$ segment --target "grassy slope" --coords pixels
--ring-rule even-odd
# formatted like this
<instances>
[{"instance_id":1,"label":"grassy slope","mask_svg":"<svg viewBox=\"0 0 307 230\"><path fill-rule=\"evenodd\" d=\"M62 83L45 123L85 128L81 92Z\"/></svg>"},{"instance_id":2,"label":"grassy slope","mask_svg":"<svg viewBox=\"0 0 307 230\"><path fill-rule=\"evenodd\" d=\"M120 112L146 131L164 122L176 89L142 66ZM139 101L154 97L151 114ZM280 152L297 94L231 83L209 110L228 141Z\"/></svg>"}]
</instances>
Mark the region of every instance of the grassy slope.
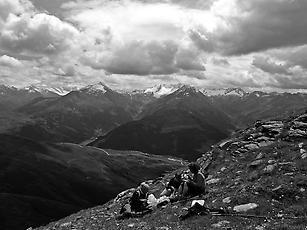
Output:
<instances>
[{"instance_id":1,"label":"grassy slope","mask_svg":"<svg viewBox=\"0 0 307 230\"><path fill-rule=\"evenodd\" d=\"M41 144L27 139L6 135L0 135L0 194L1 206L0 211L1 229L23 229L27 227L41 225L68 215L81 209L104 203L114 197L118 192L131 187L144 180L157 177L166 172L179 167L182 163L159 156L151 156L138 152L104 150L72 144Z\"/></svg>"},{"instance_id":2,"label":"grassy slope","mask_svg":"<svg viewBox=\"0 0 307 230\"><path fill-rule=\"evenodd\" d=\"M220 229L228 228L242 230L248 229L299 230L305 230L307 223L307 158L303 157L303 150L307 151L307 143L306 138L290 137L289 131L294 128L293 118L283 122L284 126L279 134L272 137L270 145L240 152L239 149L244 149L251 142L256 142L255 133L262 138L267 136L267 131L261 127L256 128L252 127L237 133L230 139L228 144L220 148L216 146L204 156L197 161L201 164L206 165L211 162L209 170L209 179L220 179L215 183L208 182L209 194L206 198L206 202L209 207L223 207L231 209L235 206L252 202L258 204L257 208L247 212L247 214L260 215L271 217L280 217L279 219L267 218L269 219L256 218L199 216L192 217L184 221L179 221L179 215L185 213L184 208L190 207L191 201L171 204L165 208L156 210L152 213L140 218L121 220L116 219L120 207L129 197L129 193L119 201L111 201L103 206L99 206L89 210L85 210L47 226L59 230L68 228L64 227L84 229L88 228L92 230L101 229L216 229L213 224L226 221ZM163 190L163 185L175 172L158 181L153 182L150 189L155 195ZM274 169L270 172L264 170L268 165L274 165ZM230 203L222 202L229 196ZM259 164L255 164L257 158L261 160ZM282 218L290 215L293 219ZM307 126L300 130L305 130L307 136ZM45 230L46 226L38 229Z\"/></svg>"}]
</instances>

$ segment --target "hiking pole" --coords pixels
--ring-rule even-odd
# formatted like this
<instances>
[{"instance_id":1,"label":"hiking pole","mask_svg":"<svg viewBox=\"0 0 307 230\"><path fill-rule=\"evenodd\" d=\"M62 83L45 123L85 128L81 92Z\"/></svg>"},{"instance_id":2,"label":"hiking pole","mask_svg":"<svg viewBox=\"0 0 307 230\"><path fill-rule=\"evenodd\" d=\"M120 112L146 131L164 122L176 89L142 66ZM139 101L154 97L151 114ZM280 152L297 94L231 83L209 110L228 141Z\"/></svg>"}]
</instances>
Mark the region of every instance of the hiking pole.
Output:
<instances>
[{"instance_id":1,"label":"hiking pole","mask_svg":"<svg viewBox=\"0 0 307 230\"><path fill-rule=\"evenodd\" d=\"M223 216L238 217L249 218L253 218L270 219L306 219L307 217L299 217L283 216L270 216L272 217L266 216L255 215L241 214L237 214L235 213L231 214L227 213L223 214L219 213L211 213L212 216Z\"/></svg>"}]
</instances>

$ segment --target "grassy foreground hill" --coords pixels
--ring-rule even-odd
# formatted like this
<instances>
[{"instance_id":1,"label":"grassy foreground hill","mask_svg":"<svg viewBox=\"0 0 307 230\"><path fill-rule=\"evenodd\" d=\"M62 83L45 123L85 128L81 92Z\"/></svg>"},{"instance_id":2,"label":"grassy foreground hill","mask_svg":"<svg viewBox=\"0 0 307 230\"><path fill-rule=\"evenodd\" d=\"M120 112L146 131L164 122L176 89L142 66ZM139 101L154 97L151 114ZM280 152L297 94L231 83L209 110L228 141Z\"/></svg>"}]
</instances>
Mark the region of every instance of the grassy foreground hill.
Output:
<instances>
[{"instance_id":1,"label":"grassy foreground hill","mask_svg":"<svg viewBox=\"0 0 307 230\"><path fill-rule=\"evenodd\" d=\"M277 120L257 122L251 127L236 133L230 138L218 144L196 161L203 167L209 169L209 176L206 182L209 193L204 197L207 207L225 208L235 214L231 216L197 215L182 221L178 219L180 215L186 213L186 209L191 206L191 201L168 204L165 208L156 209L151 213L139 218L133 218L120 220L116 218L119 213L120 206L131 196L132 190L125 191L116 199L110 201L105 205L82 211L46 226L37 229L41 230L88 229L94 230L103 229L113 230L118 229L164 229L237 229L241 230L252 229L262 230L266 229L275 230L305 230L307 225L307 113L301 115L282 120ZM176 172L172 172L160 180L150 181L150 191L156 195L162 191L163 184ZM243 213L245 216L240 216L233 211L240 205L248 204L253 203L254 208Z\"/></svg>"},{"instance_id":2,"label":"grassy foreground hill","mask_svg":"<svg viewBox=\"0 0 307 230\"><path fill-rule=\"evenodd\" d=\"M182 166L182 161L165 157L148 155L140 152L106 150L72 144L46 144L19 137L7 135L0 135L0 229L5 230L17 230L42 225L54 220L62 218L79 210L104 203L113 198L121 191L132 187L141 182L161 175Z\"/></svg>"}]
</instances>

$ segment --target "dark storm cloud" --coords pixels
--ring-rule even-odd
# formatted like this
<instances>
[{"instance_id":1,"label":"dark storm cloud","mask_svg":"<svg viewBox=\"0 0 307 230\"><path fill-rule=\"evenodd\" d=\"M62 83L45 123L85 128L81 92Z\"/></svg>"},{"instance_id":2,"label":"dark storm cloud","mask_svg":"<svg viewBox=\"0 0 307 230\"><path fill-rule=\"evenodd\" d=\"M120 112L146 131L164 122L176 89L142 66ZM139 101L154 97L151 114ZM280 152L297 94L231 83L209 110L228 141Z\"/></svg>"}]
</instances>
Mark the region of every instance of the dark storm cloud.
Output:
<instances>
[{"instance_id":1,"label":"dark storm cloud","mask_svg":"<svg viewBox=\"0 0 307 230\"><path fill-rule=\"evenodd\" d=\"M307 70L307 45L303 46L301 46L294 49L290 49L282 51L281 51L279 55L276 55L280 58L286 61L294 66L299 66L304 69Z\"/></svg>"},{"instance_id":2,"label":"dark storm cloud","mask_svg":"<svg viewBox=\"0 0 307 230\"><path fill-rule=\"evenodd\" d=\"M211 33L203 29L192 30L190 34L191 39L201 48L206 51L211 52L216 51L228 55L238 55L261 51L273 48L295 46L307 43L307 32L306 28L307 22L307 0L255 0L251 1L241 0L237 0L238 14L226 16L224 19L227 26L221 27Z\"/></svg>"},{"instance_id":3,"label":"dark storm cloud","mask_svg":"<svg viewBox=\"0 0 307 230\"><path fill-rule=\"evenodd\" d=\"M279 64L275 62L269 58L268 57L256 56L253 61L252 64L254 66L260 69L265 72L272 74L279 74L292 75L291 71L288 69L290 68L289 64Z\"/></svg>"},{"instance_id":4,"label":"dark storm cloud","mask_svg":"<svg viewBox=\"0 0 307 230\"><path fill-rule=\"evenodd\" d=\"M307 89L307 78L304 76L288 76L282 75L284 76L276 76L272 79L274 79L273 83L271 83L271 86L274 87L285 89Z\"/></svg>"}]
</instances>

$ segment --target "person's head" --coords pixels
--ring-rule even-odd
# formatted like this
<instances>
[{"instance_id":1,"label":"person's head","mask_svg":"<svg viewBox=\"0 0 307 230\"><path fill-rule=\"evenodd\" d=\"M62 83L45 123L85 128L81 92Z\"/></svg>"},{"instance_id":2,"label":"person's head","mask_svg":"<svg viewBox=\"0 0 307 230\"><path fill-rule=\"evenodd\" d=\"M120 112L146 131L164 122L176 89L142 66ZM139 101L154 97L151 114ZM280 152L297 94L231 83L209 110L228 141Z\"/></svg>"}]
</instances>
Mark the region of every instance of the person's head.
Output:
<instances>
[{"instance_id":1,"label":"person's head","mask_svg":"<svg viewBox=\"0 0 307 230\"><path fill-rule=\"evenodd\" d=\"M200 166L198 164L194 163L190 163L188 166L189 169L191 173L196 174L199 172L200 168Z\"/></svg>"},{"instance_id":2,"label":"person's head","mask_svg":"<svg viewBox=\"0 0 307 230\"><path fill-rule=\"evenodd\" d=\"M143 193L148 193L149 189L149 185L144 182L143 181L140 185L140 189L142 192Z\"/></svg>"},{"instance_id":3,"label":"person's head","mask_svg":"<svg viewBox=\"0 0 307 230\"><path fill-rule=\"evenodd\" d=\"M175 176L176 179L179 180L181 179L181 173L176 173Z\"/></svg>"}]
</instances>

